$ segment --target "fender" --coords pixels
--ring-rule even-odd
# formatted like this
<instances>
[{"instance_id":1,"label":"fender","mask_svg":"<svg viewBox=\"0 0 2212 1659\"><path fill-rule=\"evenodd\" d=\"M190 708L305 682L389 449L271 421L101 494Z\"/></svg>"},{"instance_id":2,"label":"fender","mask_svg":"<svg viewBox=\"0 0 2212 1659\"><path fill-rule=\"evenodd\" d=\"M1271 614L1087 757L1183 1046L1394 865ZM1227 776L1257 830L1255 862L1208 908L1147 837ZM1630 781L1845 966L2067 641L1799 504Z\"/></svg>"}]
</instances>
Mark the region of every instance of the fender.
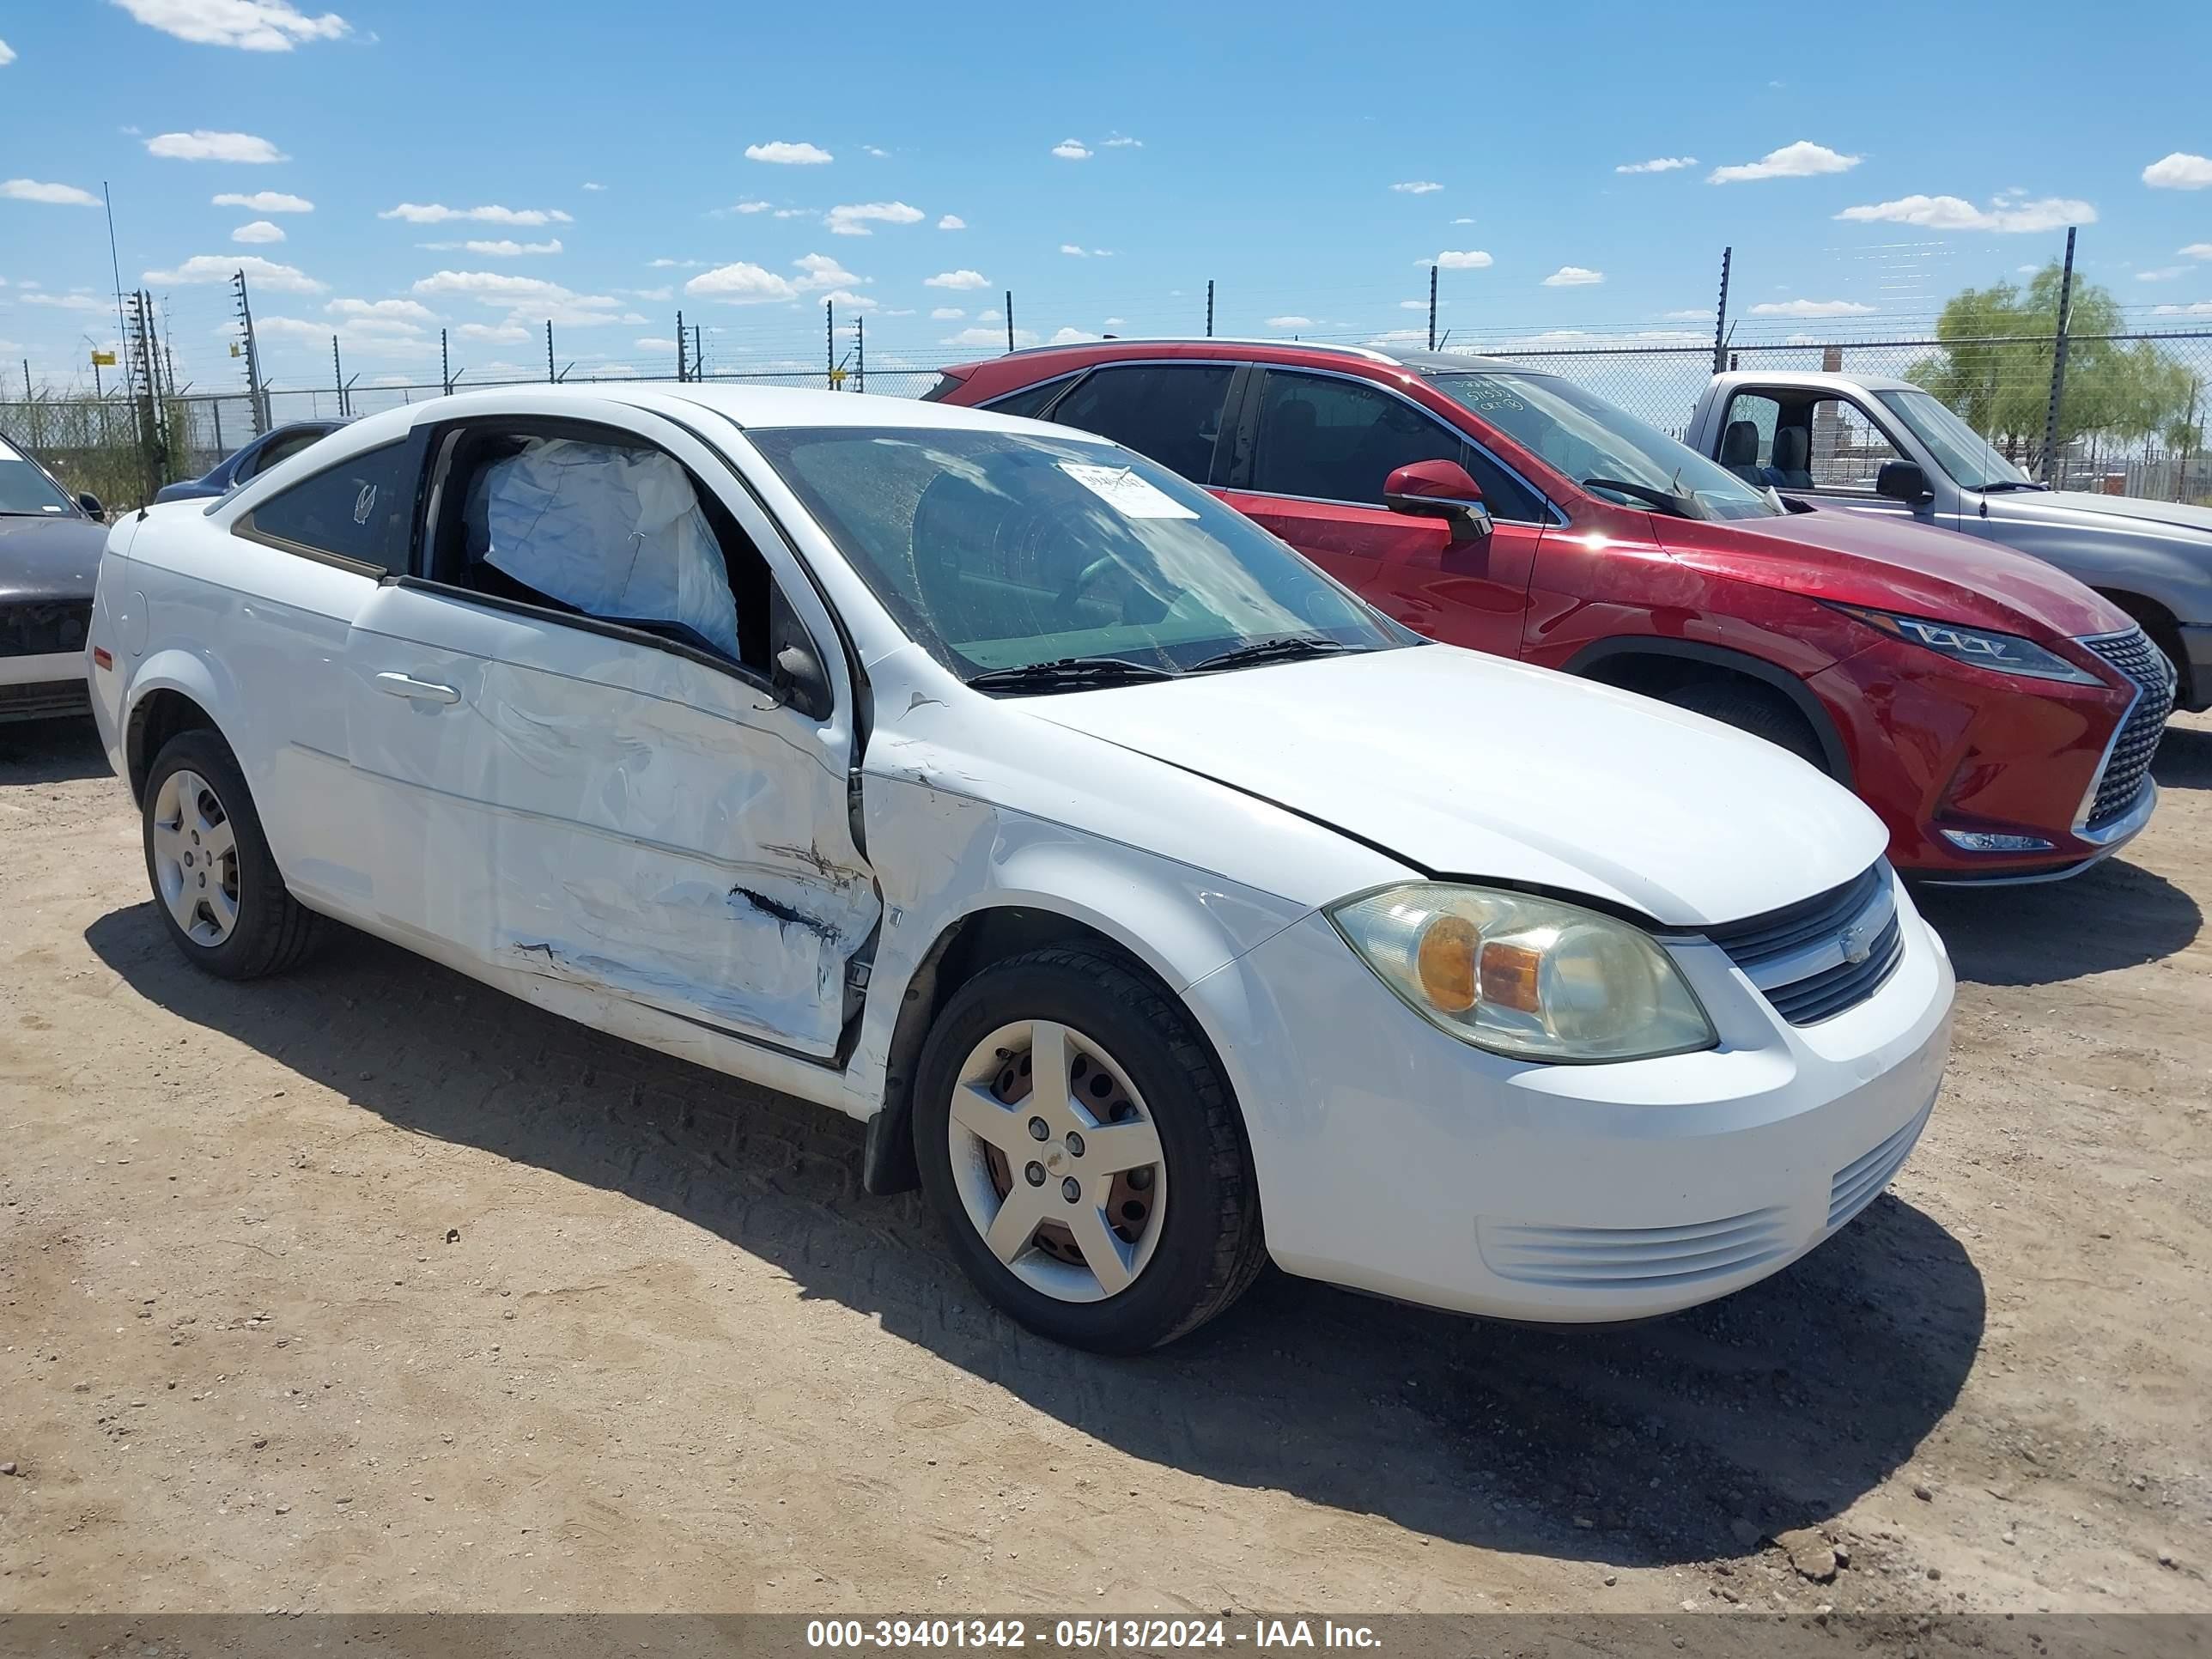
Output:
<instances>
[{"instance_id":1,"label":"fender","mask_svg":"<svg viewBox=\"0 0 2212 1659\"><path fill-rule=\"evenodd\" d=\"M1833 720L1816 695L1796 676L1756 656L1700 642L1648 636L1626 636L1595 641L1578 650L1562 667L1562 672L1588 678L1600 664L1626 659L1666 659L1722 668L1750 677L1781 692L1808 721L1819 742L1832 775L1847 787L1853 787L1853 769Z\"/></svg>"},{"instance_id":2,"label":"fender","mask_svg":"<svg viewBox=\"0 0 2212 1659\"><path fill-rule=\"evenodd\" d=\"M218 659L176 647L166 647L148 656L132 672L124 697L120 725L126 781L134 781L154 757L138 751L144 703L155 692L170 690L185 696L206 712L220 732L226 714L235 706L239 696L228 672ZM254 787L257 780L248 777L249 787Z\"/></svg>"}]
</instances>

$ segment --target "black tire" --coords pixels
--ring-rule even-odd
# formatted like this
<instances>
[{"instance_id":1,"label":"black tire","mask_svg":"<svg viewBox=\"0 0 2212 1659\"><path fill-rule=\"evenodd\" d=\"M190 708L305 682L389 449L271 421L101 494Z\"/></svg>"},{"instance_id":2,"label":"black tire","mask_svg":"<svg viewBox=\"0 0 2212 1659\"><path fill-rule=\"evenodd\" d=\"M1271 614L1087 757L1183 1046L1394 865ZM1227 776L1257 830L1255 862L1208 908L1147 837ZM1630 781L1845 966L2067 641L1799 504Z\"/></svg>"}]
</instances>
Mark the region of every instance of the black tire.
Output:
<instances>
[{"instance_id":1,"label":"black tire","mask_svg":"<svg viewBox=\"0 0 2212 1659\"><path fill-rule=\"evenodd\" d=\"M912 1123L921 1188L962 1267L994 1304L1028 1328L1070 1346L1105 1353L1135 1354L1165 1344L1222 1313L1247 1290L1266 1262L1256 1182L1241 1121L1229 1089L1186 1011L1165 989L1110 952L1074 945L1036 950L992 965L963 985L937 1017L917 1066ZM955 1182L949 1139L951 1103L963 1064L972 1049L1000 1026L1023 1019L1055 1020L1080 1030L1109 1052L1148 1105L1163 1147L1169 1195L1158 1246L1133 1282L1115 1296L1086 1304L1060 1301L1023 1281L991 1251L971 1221Z\"/></svg>"},{"instance_id":2,"label":"black tire","mask_svg":"<svg viewBox=\"0 0 2212 1659\"><path fill-rule=\"evenodd\" d=\"M322 920L291 896L273 859L246 781L230 750L216 730L197 727L179 733L164 745L149 772L142 805L142 838L155 909L172 941L192 965L218 977L244 981L288 971L305 959L322 936ZM195 940L179 924L164 898L154 847L156 807L165 782L180 769L196 773L210 788L234 836L237 919L228 936L214 945Z\"/></svg>"},{"instance_id":3,"label":"black tire","mask_svg":"<svg viewBox=\"0 0 2212 1659\"><path fill-rule=\"evenodd\" d=\"M1778 692L1749 681L1717 679L1692 682L1663 694L1662 700L1684 709L1706 716L1778 745L1832 776L1832 769L1818 737L1803 714Z\"/></svg>"}]
</instances>

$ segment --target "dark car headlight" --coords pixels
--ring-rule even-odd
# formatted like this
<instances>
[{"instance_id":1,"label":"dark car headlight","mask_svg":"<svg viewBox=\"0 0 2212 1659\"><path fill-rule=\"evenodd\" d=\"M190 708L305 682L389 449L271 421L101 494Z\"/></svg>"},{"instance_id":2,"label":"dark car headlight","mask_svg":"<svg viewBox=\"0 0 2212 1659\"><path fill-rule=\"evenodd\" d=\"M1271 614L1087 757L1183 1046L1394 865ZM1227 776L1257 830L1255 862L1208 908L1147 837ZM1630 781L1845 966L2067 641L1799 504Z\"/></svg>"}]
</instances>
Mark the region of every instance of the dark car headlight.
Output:
<instances>
[{"instance_id":1,"label":"dark car headlight","mask_svg":"<svg viewBox=\"0 0 2212 1659\"><path fill-rule=\"evenodd\" d=\"M1836 608L1889 635L1927 648L1952 659L1999 672L2053 681L2097 685L2106 684L2099 677L2025 638L2008 634L1848 605L1836 605Z\"/></svg>"}]
</instances>

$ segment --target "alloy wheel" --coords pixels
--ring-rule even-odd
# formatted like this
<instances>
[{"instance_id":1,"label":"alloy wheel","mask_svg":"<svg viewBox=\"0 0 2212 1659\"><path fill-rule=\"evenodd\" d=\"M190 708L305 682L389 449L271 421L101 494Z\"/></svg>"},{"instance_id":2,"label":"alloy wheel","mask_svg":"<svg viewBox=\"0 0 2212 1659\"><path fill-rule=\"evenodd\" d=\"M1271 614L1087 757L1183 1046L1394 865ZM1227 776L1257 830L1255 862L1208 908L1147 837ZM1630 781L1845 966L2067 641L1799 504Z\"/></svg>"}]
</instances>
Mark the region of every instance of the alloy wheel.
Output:
<instances>
[{"instance_id":1,"label":"alloy wheel","mask_svg":"<svg viewBox=\"0 0 2212 1659\"><path fill-rule=\"evenodd\" d=\"M206 778L187 768L171 772L158 787L151 822L151 859L159 895L179 929L195 944L210 948L222 944L236 928L239 915L238 860L234 833L227 811Z\"/></svg>"}]
</instances>

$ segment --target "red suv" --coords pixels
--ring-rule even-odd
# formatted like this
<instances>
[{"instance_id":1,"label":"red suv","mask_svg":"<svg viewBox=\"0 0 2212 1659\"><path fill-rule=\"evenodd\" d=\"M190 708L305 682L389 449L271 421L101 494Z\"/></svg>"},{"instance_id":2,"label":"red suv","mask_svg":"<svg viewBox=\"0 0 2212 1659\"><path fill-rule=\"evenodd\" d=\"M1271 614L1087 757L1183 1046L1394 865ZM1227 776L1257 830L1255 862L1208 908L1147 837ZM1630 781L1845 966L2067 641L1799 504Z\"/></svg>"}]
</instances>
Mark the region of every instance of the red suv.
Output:
<instances>
[{"instance_id":1,"label":"red suv","mask_svg":"<svg viewBox=\"0 0 2212 1659\"><path fill-rule=\"evenodd\" d=\"M1204 483L1389 614L1427 635L1654 696L1778 742L1854 788L1885 820L1896 866L1942 880L2039 879L2072 874L2113 851L2144 827L2158 797L2148 768L2174 697L2172 668L2127 614L2041 561L1953 533L1784 501L1560 377L1499 359L1217 339L1109 342L1026 350L946 370L930 398L1060 422L1111 438Z\"/></svg>"}]
</instances>

